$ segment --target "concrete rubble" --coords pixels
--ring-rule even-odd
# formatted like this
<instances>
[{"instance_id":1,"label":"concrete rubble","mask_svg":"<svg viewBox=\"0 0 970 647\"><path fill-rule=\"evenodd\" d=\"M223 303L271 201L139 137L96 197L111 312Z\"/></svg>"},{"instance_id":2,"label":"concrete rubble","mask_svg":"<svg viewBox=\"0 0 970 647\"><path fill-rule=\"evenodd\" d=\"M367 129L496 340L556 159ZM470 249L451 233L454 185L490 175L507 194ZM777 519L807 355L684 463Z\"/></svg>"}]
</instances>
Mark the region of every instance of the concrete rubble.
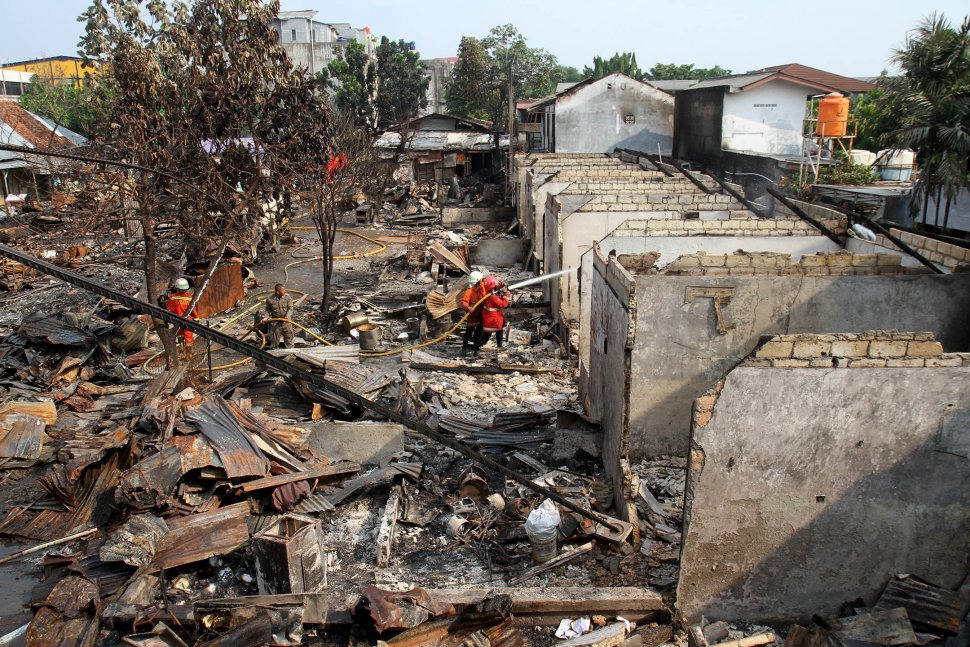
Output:
<instances>
[{"instance_id":1,"label":"concrete rubble","mask_svg":"<svg viewBox=\"0 0 970 647\"><path fill-rule=\"evenodd\" d=\"M477 220L460 209L503 207L500 185L484 174L447 185L397 174L398 183L377 201L360 194L348 203L338 236L333 308L321 313L316 244L297 216L252 256L230 250L220 262L241 277L240 293L202 318L207 327L257 345L253 319L268 288L281 281L295 298L296 348L267 349L273 356L351 392L352 398L198 337L180 371L167 371L149 317L8 259L0 269L0 534L31 553L0 553L34 587L5 601L0 616L0 645L19 632L30 645L620 645L722 647L853 645L954 645L967 634L965 571L942 584L880 562L870 579L883 585L850 601L835 584L816 607L741 617L752 599L764 605L787 561L766 566L746 552L759 524L811 524L803 501L794 512L749 507L787 495L785 476L733 454L739 448L767 452L748 437L788 434L792 451L813 447L815 435L799 441L800 426L762 410L770 396L739 380L770 375L781 385L797 371L952 370L955 381L970 365L966 353L950 352L930 333L796 332L730 348L737 359L699 399L686 392L689 453L631 452L627 415L621 435L610 435L608 424L652 385L630 382L629 366L611 366L627 385L623 402L601 398L606 390L585 389L577 354L586 353L601 372L609 343L629 352L624 338L636 324L636 280L658 284L731 274L691 268L744 266L746 278L769 252L682 251L675 259L637 254L593 258L597 291L624 287L627 319L597 327L593 351L555 308L548 283L515 290L505 347L489 342L475 359L461 357L460 297L469 271L479 268L511 284L538 276L535 255L517 234L530 222ZM144 288L130 257L140 252L122 232L72 230L68 211L51 209L3 219L0 241L131 295ZM596 168L628 167L665 189L732 212L712 220L666 218L658 239L700 224L699 233L740 238L757 216L717 190L710 178L666 183L669 165L636 163L619 156L599 156ZM955 464L967 457L961 425L959 387L941 388L938 442ZM537 563L525 522L547 500L560 515L552 560ZM769 264L776 278L792 267L853 265L831 250ZM705 328L731 335L723 294L703 291ZM798 378L790 392L834 395L819 374ZM906 276L898 255L878 262L872 264ZM174 265L183 251L171 237L161 249ZM776 459L808 484L796 461ZM582 177L580 156L561 162ZM785 216L786 233L803 227L795 216ZM827 464L814 453L803 459L822 471ZM504 266L481 261L516 252ZM445 225L442 210L451 207L454 221ZM945 484L939 497L960 498ZM597 186L598 195L627 191ZM777 426L760 429L757 417ZM635 236L649 241L649 226Z\"/></svg>"}]
</instances>

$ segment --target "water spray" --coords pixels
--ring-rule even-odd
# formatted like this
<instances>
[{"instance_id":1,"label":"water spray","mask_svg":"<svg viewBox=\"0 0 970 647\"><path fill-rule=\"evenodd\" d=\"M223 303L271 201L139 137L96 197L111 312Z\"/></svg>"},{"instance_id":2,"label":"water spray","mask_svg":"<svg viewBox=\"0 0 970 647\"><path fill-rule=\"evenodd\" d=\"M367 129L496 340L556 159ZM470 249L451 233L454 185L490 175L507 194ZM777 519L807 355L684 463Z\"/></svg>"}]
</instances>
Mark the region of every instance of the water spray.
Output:
<instances>
[{"instance_id":1,"label":"water spray","mask_svg":"<svg viewBox=\"0 0 970 647\"><path fill-rule=\"evenodd\" d=\"M540 275L530 279L510 285L506 286L508 290L513 290L544 282L568 273L574 271L574 268L566 268L566 269L550 274Z\"/></svg>"}]
</instances>

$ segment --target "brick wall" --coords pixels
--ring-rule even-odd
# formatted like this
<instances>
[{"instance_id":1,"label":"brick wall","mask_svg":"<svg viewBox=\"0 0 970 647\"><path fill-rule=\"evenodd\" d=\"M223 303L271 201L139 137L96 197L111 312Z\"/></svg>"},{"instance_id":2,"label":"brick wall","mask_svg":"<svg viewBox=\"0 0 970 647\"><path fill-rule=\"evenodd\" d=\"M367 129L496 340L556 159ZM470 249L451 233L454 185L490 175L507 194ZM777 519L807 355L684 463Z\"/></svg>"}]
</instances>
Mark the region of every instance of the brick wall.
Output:
<instances>
[{"instance_id":1,"label":"brick wall","mask_svg":"<svg viewBox=\"0 0 970 647\"><path fill-rule=\"evenodd\" d=\"M683 213L677 213L674 218L668 219L634 220L626 222L614 231L613 235L620 236L773 236L793 236L820 235L817 229L800 219L783 219L779 218L767 219L757 217L748 210L733 210L728 220L683 219ZM825 223L834 229L842 225L838 220Z\"/></svg>"},{"instance_id":2,"label":"brick wall","mask_svg":"<svg viewBox=\"0 0 970 647\"><path fill-rule=\"evenodd\" d=\"M854 254L846 252L821 253L801 257L798 263L793 263L791 256L787 254L764 252L738 252L728 255L712 255L702 252L681 256L669 264L662 273L669 275L708 276L768 276L772 275L837 276L896 274L922 274L930 271L924 267L901 267L902 256L894 254Z\"/></svg>"},{"instance_id":3,"label":"brick wall","mask_svg":"<svg viewBox=\"0 0 970 647\"><path fill-rule=\"evenodd\" d=\"M773 336L766 341L744 362L744 366L787 368L830 368L834 367L863 368L885 367L894 368L970 366L970 353L944 353L942 344L929 332L910 333L891 331L871 331L857 334L785 335Z\"/></svg>"},{"instance_id":4,"label":"brick wall","mask_svg":"<svg viewBox=\"0 0 970 647\"><path fill-rule=\"evenodd\" d=\"M726 195L709 195L699 192L695 193L670 193L666 192L650 193L622 194L618 195L604 194L596 196L594 200L578 209L583 212L606 211L664 211L668 210L689 211L726 211L743 210L743 206Z\"/></svg>"},{"instance_id":5,"label":"brick wall","mask_svg":"<svg viewBox=\"0 0 970 647\"><path fill-rule=\"evenodd\" d=\"M955 270L964 266L970 266L970 248L965 248L928 237L892 228L889 232L933 262L938 263L951 270ZM891 247L896 247L889 239L880 234L876 239L880 244Z\"/></svg>"}]
</instances>

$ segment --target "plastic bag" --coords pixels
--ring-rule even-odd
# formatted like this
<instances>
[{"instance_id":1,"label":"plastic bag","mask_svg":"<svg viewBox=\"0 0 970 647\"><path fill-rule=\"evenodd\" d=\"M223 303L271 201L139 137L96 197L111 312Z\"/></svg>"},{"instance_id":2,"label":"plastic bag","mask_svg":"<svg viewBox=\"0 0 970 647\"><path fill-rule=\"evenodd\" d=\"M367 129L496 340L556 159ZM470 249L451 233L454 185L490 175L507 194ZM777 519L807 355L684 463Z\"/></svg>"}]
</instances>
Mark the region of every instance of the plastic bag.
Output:
<instances>
[{"instance_id":1,"label":"plastic bag","mask_svg":"<svg viewBox=\"0 0 970 647\"><path fill-rule=\"evenodd\" d=\"M558 508L554 502L549 499L545 499L538 507L531 511L525 523L525 529L530 539L537 540L547 540L556 536L556 533L561 520Z\"/></svg>"}]
</instances>

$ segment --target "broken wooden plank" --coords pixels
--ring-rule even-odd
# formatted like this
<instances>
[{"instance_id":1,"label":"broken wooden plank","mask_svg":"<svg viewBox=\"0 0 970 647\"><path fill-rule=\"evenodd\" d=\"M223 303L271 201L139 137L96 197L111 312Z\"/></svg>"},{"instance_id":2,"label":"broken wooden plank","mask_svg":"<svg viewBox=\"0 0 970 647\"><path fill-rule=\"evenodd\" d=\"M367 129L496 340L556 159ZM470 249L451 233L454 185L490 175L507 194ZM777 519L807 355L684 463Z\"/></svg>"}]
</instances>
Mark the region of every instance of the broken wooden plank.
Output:
<instances>
[{"instance_id":1,"label":"broken wooden plank","mask_svg":"<svg viewBox=\"0 0 970 647\"><path fill-rule=\"evenodd\" d=\"M376 542L377 546L377 555L376 560L377 566L383 568L389 564L397 522L402 508L402 486L400 483L391 488L382 518Z\"/></svg>"},{"instance_id":2,"label":"broken wooden plank","mask_svg":"<svg viewBox=\"0 0 970 647\"><path fill-rule=\"evenodd\" d=\"M510 586L516 586L520 583L537 575L567 563L591 551L593 547L593 542L588 542L560 555L544 563L528 569L508 582Z\"/></svg>"},{"instance_id":3,"label":"broken wooden plank","mask_svg":"<svg viewBox=\"0 0 970 647\"><path fill-rule=\"evenodd\" d=\"M350 462L343 462L306 471L265 477L234 486L234 491L240 494L246 494L256 491L295 482L317 479L323 480L343 477L360 472L361 467L358 463Z\"/></svg>"},{"instance_id":4,"label":"broken wooden plank","mask_svg":"<svg viewBox=\"0 0 970 647\"><path fill-rule=\"evenodd\" d=\"M918 641L904 607L895 609L837 619L829 621L831 631L843 640L858 640L880 645L892 646L897 645L907 645Z\"/></svg>"},{"instance_id":5,"label":"broken wooden plank","mask_svg":"<svg viewBox=\"0 0 970 647\"><path fill-rule=\"evenodd\" d=\"M777 637L773 632L765 632L749 636L723 642L711 647L759 647L777 642Z\"/></svg>"},{"instance_id":6,"label":"broken wooden plank","mask_svg":"<svg viewBox=\"0 0 970 647\"><path fill-rule=\"evenodd\" d=\"M589 633L561 642L557 643L557 647L615 647L623 643L627 634L628 626L626 622L616 622L595 630Z\"/></svg>"},{"instance_id":7,"label":"broken wooden plank","mask_svg":"<svg viewBox=\"0 0 970 647\"><path fill-rule=\"evenodd\" d=\"M896 608L905 608L910 622L920 624L952 634L958 633L961 620L961 603L958 594L923 582L914 577L898 578L891 579L872 611L883 611Z\"/></svg>"},{"instance_id":8,"label":"broken wooden plank","mask_svg":"<svg viewBox=\"0 0 970 647\"><path fill-rule=\"evenodd\" d=\"M248 502L243 502L210 512L167 520L169 531L160 541L152 561L144 572L151 573L229 553L241 547L249 538L247 518L251 513Z\"/></svg>"},{"instance_id":9,"label":"broken wooden plank","mask_svg":"<svg viewBox=\"0 0 970 647\"><path fill-rule=\"evenodd\" d=\"M35 553L50 547L66 543L89 536L98 532L98 528L90 528L56 540L50 541L31 547L17 551L0 559L0 565L17 559L23 556Z\"/></svg>"}]
</instances>

